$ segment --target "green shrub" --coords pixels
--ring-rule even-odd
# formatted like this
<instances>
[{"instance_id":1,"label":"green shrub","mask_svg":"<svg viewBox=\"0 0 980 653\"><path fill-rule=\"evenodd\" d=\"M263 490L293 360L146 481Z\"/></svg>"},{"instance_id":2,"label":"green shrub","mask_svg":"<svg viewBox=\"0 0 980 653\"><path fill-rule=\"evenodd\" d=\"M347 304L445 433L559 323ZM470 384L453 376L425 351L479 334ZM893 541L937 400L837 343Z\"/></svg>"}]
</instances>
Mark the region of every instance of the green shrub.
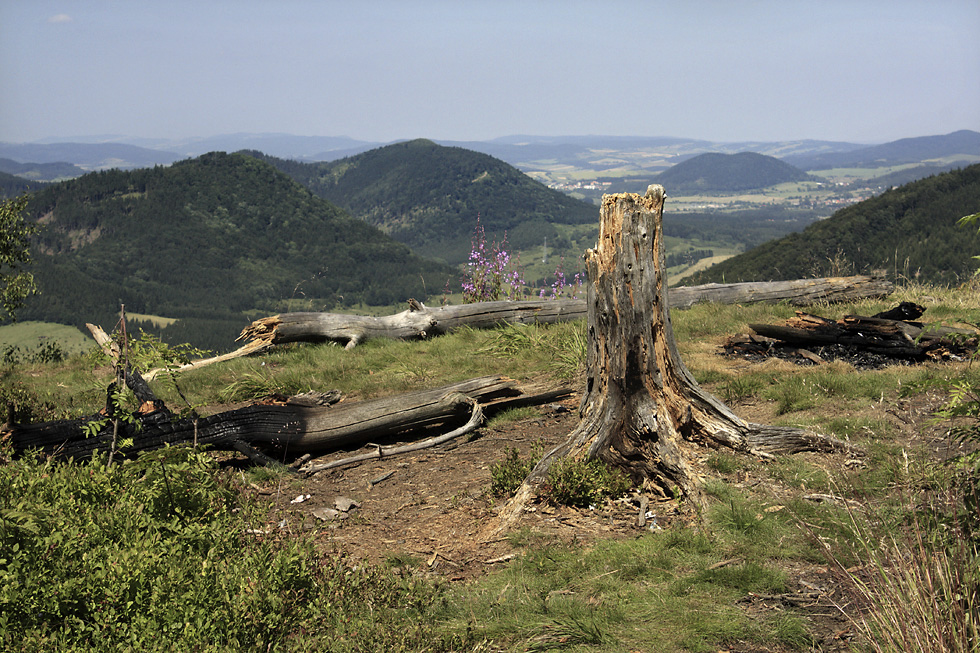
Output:
<instances>
[{"instance_id":1,"label":"green shrub","mask_svg":"<svg viewBox=\"0 0 980 653\"><path fill-rule=\"evenodd\" d=\"M513 495L535 465L534 460L525 460L520 457L520 452L515 448L509 448L503 461L491 464L490 468L491 480L490 495L496 497L508 497Z\"/></svg>"},{"instance_id":2,"label":"green shrub","mask_svg":"<svg viewBox=\"0 0 980 653\"><path fill-rule=\"evenodd\" d=\"M548 499L556 504L583 507L599 504L606 497L615 498L626 494L632 486L630 479L618 470L611 468L601 461L593 459L585 460L575 460L568 458L563 458L554 463L549 471L545 493Z\"/></svg>"},{"instance_id":3,"label":"green shrub","mask_svg":"<svg viewBox=\"0 0 980 653\"><path fill-rule=\"evenodd\" d=\"M15 380L0 377L0 421L10 418L13 423L27 424L37 422L53 420L61 417L61 412L53 402L43 399L32 389Z\"/></svg>"},{"instance_id":4,"label":"green shrub","mask_svg":"<svg viewBox=\"0 0 980 653\"><path fill-rule=\"evenodd\" d=\"M319 553L311 536L280 536L277 526L264 524L264 511L242 500L208 455L190 448L170 448L122 464L108 465L102 456L84 464L55 464L47 460L23 458L0 465L0 650L309 650L332 651L375 650L452 650L465 642L440 638L427 614L442 603L443 587L429 581L392 574L388 569L349 564L341 557Z\"/></svg>"}]
</instances>

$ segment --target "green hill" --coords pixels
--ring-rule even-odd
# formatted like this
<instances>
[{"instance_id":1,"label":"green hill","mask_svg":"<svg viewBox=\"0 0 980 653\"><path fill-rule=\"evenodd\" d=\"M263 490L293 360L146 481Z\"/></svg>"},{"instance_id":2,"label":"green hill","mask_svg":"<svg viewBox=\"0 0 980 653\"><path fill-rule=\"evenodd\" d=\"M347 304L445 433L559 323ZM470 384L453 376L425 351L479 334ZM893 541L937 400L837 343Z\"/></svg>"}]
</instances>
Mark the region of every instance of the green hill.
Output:
<instances>
[{"instance_id":1,"label":"green hill","mask_svg":"<svg viewBox=\"0 0 980 653\"><path fill-rule=\"evenodd\" d=\"M447 267L420 259L404 246L318 197L267 164L248 156L213 153L165 167L93 173L43 189L33 196L27 211L43 226L34 246L35 273L43 294L31 300L18 317L79 325L89 320L111 328L121 303L130 312L181 319L163 330L170 340L188 341L202 347L227 349L250 317L286 310L327 310L357 303L384 305L424 296L425 288L440 290L452 273Z\"/></svg>"},{"instance_id":2,"label":"green hill","mask_svg":"<svg viewBox=\"0 0 980 653\"><path fill-rule=\"evenodd\" d=\"M456 264L466 261L471 249L471 241L478 214L489 238L502 239L505 231L511 248L518 250L541 245L543 238L556 236L552 224L589 224L596 221L596 207L539 184L513 167L488 155L456 147L446 147L421 139L386 146L336 161L316 163L302 163L273 158L254 152L248 153L271 163L319 195L408 245L418 254Z\"/></svg>"},{"instance_id":3,"label":"green hill","mask_svg":"<svg viewBox=\"0 0 980 653\"><path fill-rule=\"evenodd\" d=\"M835 272L841 261L846 262L845 273L858 273L881 268L925 282L953 284L963 281L976 269L976 262L970 258L980 252L980 234L955 225L960 217L980 211L980 164L932 176L885 192L881 195L840 210L828 219L812 224L802 231L767 243L716 265L683 282L693 283L781 280L828 275Z\"/></svg>"},{"instance_id":4,"label":"green hill","mask_svg":"<svg viewBox=\"0 0 980 653\"><path fill-rule=\"evenodd\" d=\"M742 152L735 154L707 153L699 155L672 166L655 177L655 181L666 188L669 194L694 194L704 192L734 192L758 189L782 183L813 179L810 175L774 157L752 152Z\"/></svg>"}]
</instances>

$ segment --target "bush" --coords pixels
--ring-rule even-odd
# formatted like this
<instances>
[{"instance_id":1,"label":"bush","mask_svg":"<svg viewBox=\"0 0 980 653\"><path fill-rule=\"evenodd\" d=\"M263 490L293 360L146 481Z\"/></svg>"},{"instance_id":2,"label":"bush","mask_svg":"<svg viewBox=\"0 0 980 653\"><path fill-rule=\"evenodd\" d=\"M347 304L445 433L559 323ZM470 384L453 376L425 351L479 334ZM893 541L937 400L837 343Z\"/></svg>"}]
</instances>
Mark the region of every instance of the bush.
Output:
<instances>
[{"instance_id":1,"label":"bush","mask_svg":"<svg viewBox=\"0 0 980 653\"><path fill-rule=\"evenodd\" d=\"M546 492L547 499L557 504L585 507L598 504L606 497L615 498L626 494L632 486L630 479L618 470L611 468L601 461L592 459L588 460L576 460L564 458L555 463L549 471Z\"/></svg>"},{"instance_id":2,"label":"bush","mask_svg":"<svg viewBox=\"0 0 980 653\"><path fill-rule=\"evenodd\" d=\"M511 448L507 452L504 460L497 463L493 463L490 468L491 480L490 495L497 497L508 497L513 495L535 465L534 460L521 460L519 451L515 448Z\"/></svg>"},{"instance_id":3,"label":"bush","mask_svg":"<svg viewBox=\"0 0 980 653\"><path fill-rule=\"evenodd\" d=\"M447 650L460 643L442 642L427 615L442 602L442 586L421 579L396 576L384 569L349 565L343 558L319 553L311 536L280 536L275 525L266 525L259 507L243 500L207 454L191 448L169 448L123 464L109 465L102 456L78 465L23 458L0 465L0 650L323 650Z\"/></svg>"}]
</instances>

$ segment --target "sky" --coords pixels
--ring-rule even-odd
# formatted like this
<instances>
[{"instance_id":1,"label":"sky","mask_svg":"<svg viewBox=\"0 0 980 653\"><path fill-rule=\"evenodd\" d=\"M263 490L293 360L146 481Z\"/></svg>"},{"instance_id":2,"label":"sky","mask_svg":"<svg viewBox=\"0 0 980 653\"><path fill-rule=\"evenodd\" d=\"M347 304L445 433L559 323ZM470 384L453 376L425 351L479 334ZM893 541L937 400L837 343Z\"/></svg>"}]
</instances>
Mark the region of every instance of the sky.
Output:
<instances>
[{"instance_id":1,"label":"sky","mask_svg":"<svg viewBox=\"0 0 980 653\"><path fill-rule=\"evenodd\" d=\"M59 137L110 135L137 138L181 139L244 132L348 137L375 142L414 138L465 141L519 134L548 135L670 136L730 142L814 139L870 143L970 129L980 132L980 0L590 0L188 0L0 0L0 141L20 143Z\"/></svg>"}]
</instances>

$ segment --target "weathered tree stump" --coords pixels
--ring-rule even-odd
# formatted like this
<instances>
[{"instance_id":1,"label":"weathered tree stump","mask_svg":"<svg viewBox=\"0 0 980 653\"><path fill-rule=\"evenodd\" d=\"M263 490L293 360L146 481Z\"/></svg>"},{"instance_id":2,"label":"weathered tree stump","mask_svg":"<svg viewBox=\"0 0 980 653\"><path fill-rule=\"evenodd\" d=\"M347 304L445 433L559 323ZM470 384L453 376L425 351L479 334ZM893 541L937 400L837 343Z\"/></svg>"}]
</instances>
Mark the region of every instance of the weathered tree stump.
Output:
<instances>
[{"instance_id":1,"label":"weathered tree stump","mask_svg":"<svg viewBox=\"0 0 980 653\"><path fill-rule=\"evenodd\" d=\"M514 523L527 504L535 498L553 463L564 457L597 458L628 473L634 481L649 480L669 493L678 488L698 506L705 504L697 476L685 459L685 450L696 444L716 448L723 446L742 452L781 453L812 449L847 447L843 442L798 429L774 427L748 423L739 418L718 399L701 389L681 360L674 339L666 298L662 214L666 192L656 184L643 196L630 193L607 195L602 200L598 246L586 252L588 328L587 381L580 407L580 423L565 442L543 456L501 514L495 529L498 533Z\"/></svg>"}]
</instances>

